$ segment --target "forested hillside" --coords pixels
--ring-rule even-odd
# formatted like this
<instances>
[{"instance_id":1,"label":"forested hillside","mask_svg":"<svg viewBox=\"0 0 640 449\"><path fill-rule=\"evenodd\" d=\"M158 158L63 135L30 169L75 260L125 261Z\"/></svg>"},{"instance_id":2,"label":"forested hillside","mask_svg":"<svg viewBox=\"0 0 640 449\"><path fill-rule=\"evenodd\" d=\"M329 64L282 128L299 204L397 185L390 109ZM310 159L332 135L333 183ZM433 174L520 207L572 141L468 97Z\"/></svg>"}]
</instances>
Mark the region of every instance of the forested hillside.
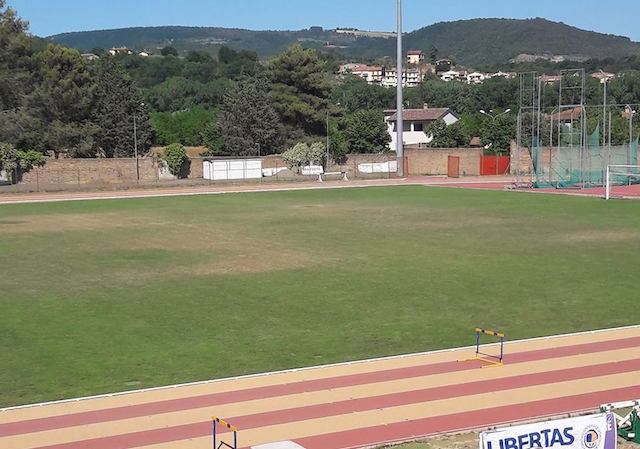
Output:
<instances>
[{"instance_id":1,"label":"forested hillside","mask_svg":"<svg viewBox=\"0 0 640 449\"><path fill-rule=\"evenodd\" d=\"M476 19L438 23L406 34L406 47L418 49L444 57L450 57L462 64L492 67L505 64L522 54L533 56L557 55L576 60L599 58L621 58L640 54L640 44L632 42L627 38L582 30L564 24L541 19L520 20L506 19ZM174 47L184 54L192 50L208 52L215 55L222 45L237 50L246 49L257 52L260 57L269 57L282 52L293 43L354 59L363 60L394 56L395 45L392 39L362 37L358 38L316 28L297 31L256 31L236 29L197 27L150 27L68 33L52 36L52 41L86 51L123 45L135 49L159 50L166 46Z\"/></svg>"}]
</instances>

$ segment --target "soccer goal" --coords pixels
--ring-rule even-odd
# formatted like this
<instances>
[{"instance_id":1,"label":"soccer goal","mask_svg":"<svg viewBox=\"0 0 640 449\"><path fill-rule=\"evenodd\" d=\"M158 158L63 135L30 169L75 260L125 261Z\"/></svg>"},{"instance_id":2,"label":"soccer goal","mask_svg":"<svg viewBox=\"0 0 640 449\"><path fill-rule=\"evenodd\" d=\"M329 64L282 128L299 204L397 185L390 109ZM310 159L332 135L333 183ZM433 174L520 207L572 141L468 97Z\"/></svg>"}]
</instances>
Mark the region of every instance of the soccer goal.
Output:
<instances>
[{"instance_id":1,"label":"soccer goal","mask_svg":"<svg viewBox=\"0 0 640 449\"><path fill-rule=\"evenodd\" d=\"M606 188L605 195L606 200L624 195L623 187L640 184L640 165L608 165L606 170L605 185ZM617 186L620 189L616 189Z\"/></svg>"}]
</instances>

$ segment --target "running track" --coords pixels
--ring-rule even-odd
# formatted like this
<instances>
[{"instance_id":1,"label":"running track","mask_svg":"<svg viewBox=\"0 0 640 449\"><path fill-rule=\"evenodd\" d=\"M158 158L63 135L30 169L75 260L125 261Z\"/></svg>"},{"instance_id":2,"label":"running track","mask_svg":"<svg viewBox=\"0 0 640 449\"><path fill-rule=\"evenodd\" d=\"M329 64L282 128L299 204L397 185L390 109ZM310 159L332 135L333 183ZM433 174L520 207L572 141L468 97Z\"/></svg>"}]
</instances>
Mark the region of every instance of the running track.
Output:
<instances>
[{"instance_id":1,"label":"running track","mask_svg":"<svg viewBox=\"0 0 640 449\"><path fill-rule=\"evenodd\" d=\"M346 449L414 439L439 433L487 427L507 423L594 409L603 403L640 398L640 327L635 327L509 343L506 347L506 366L494 368L483 368L487 363L468 359L474 351L467 348L253 376L4 410L0 412L0 449L205 449L211 447L211 415L223 417L239 428L239 445L243 448L290 439L308 449Z\"/></svg>"}]
</instances>

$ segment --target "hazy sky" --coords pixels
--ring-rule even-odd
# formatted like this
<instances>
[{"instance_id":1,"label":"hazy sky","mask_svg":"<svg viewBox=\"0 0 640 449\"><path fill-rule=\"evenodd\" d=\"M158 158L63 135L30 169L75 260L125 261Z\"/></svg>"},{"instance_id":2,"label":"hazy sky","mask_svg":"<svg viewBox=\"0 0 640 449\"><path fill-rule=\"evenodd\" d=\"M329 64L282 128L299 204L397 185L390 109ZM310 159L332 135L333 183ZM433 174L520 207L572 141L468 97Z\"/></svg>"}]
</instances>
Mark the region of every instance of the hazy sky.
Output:
<instances>
[{"instance_id":1,"label":"hazy sky","mask_svg":"<svg viewBox=\"0 0 640 449\"><path fill-rule=\"evenodd\" d=\"M350 26L363 29L392 30L395 26L395 0L106 0L8 0L9 5L17 9L22 17L30 21L32 33L42 36L71 31L117 28L135 26L172 25L217 26L256 29L298 29L316 25L332 28L340 26ZM484 0L456 0L450 1L420 0L404 0L406 30L413 30L436 22L481 17L500 17L519 18L542 17L601 32L627 36L640 42L640 0L612 0L605 2L598 0Z\"/></svg>"}]
</instances>

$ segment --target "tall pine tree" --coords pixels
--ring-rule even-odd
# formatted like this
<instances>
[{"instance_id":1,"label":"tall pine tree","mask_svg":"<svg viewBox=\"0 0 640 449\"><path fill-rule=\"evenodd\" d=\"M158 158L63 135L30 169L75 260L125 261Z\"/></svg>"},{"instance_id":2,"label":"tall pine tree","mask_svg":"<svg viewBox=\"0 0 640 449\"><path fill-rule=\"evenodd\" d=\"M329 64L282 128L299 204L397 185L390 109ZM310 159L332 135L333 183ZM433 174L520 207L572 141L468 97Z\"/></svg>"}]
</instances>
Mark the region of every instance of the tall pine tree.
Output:
<instances>
[{"instance_id":1,"label":"tall pine tree","mask_svg":"<svg viewBox=\"0 0 640 449\"><path fill-rule=\"evenodd\" d=\"M276 151L278 137L281 126L278 115L274 108L269 91L269 83L265 75L259 74L255 76L242 78L235 85L230 88L224 98L219 124L219 129L223 142L224 152L229 155L240 156L254 156L260 154L270 154Z\"/></svg>"},{"instance_id":2,"label":"tall pine tree","mask_svg":"<svg viewBox=\"0 0 640 449\"><path fill-rule=\"evenodd\" d=\"M22 130L18 122L18 116L24 100L24 96L31 86L32 52L32 40L27 34L28 27L27 23L19 19L13 9L6 7L6 0L0 0L0 142L17 143Z\"/></svg>"},{"instance_id":3,"label":"tall pine tree","mask_svg":"<svg viewBox=\"0 0 640 449\"><path fill-rule=\"evenodd\" d=\"M141 94L131 79L116 63L112 58L106 57L101 60L99 68L96 97L97 95L97 102L94 115L94 121L100 128L97 139L99 146L107 157L130 157L134 155L134 115L136 122L136 128L139 154L143 154L150 147L153 135L153 131L150 122L149 113Z\"/></svg>"},{"instance_id":4,"label":"tall pine tree","mask_svg":"<svg viewBox=\"0 0 640 449\"><path fill-rule=\"evenodd\" d=\"M97 129L91 121L91 113L94 101L95 83L78 51L55 45L49 45L45 50L34 57L36 64L33 90L26 99L25 131L22 137L23 145L30 149L56 151L67 151L73 156L95 156L95 143L94 139Z\"/></svg>"}]
</instances>

